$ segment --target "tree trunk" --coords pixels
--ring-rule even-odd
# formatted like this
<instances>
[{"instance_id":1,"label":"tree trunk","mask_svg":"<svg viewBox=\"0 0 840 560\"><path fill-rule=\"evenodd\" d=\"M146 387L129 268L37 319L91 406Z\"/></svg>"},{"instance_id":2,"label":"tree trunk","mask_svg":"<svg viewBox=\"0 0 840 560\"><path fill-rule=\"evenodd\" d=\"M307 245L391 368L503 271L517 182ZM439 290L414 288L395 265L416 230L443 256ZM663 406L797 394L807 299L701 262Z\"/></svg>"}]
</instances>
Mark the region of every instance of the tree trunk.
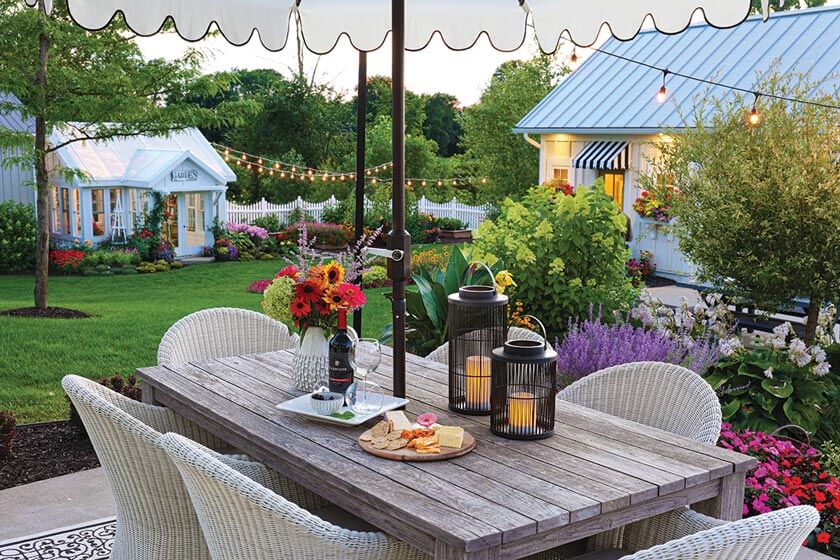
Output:
<instances>
[{"instance_id":1,"label":"tree trunk","mask_svg":"<svg viewBox=\"0 0 840 560\"><path fill-rule=\"evenodd\" d=\"M35 84L40 94L40 105L35 121L35 166L37 197L36 207L37 217L37 231L35 281L34 296L36 308L47 308L48 302L49 244L50 240L49 213L49 185L46 162L47 150L47 138L46 121L44 114L46 107L47 67L48 53L50 41L46 29L42 29L39 38L39 66L35 79ZM45 13L44 0L39 0L39 9Z\"/></svg>"},{"instance_id":2,"label":"tree trunk","mask_svg":"<svg viewBox=\"0 0 840 560\"><path fill-rule=\"evenodd\" d=\"M822 306L822 302L819 298L812 296L809 305L805 328L804 341L809 346L814 343L816 336L816 329L818 325L819 314Z\"/></svg>"}]
</instances>

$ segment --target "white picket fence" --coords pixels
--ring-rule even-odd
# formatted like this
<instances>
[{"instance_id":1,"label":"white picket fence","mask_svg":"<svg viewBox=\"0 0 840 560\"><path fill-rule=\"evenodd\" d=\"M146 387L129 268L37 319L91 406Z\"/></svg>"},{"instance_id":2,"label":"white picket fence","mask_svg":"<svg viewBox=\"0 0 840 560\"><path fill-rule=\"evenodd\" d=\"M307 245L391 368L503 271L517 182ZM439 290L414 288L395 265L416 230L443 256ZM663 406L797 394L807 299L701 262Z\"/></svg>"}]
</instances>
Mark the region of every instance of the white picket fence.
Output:
<instances>
[{"instance_id":1,"label":"white picket fence","mask_svg":"<svg viewBox=\"0 0 840 560\"><path fill-rule=\"evenodd\" d=\"M334 197L318 203L307 202L300 197L293 201L285 204L276 204L270 203L263 199L259 202L248 205L240 205L230 201L227 202L227 220L237 223L249 223L258 218L270 215L276 215L281 223L288 223L291 213L298 209L304 211L316 221L321 221L324 208L338 206L338 200ZM423 197L418 202L418 211L442 218L456 218L467 224L469 229L475 230L484 220L490 208L489 205L479 206L473 206L461 203L455 198L445 203L435 203ZM366 208L370 207L371 201L366 198L365 203Z\"/></svg>"}]
</instances>

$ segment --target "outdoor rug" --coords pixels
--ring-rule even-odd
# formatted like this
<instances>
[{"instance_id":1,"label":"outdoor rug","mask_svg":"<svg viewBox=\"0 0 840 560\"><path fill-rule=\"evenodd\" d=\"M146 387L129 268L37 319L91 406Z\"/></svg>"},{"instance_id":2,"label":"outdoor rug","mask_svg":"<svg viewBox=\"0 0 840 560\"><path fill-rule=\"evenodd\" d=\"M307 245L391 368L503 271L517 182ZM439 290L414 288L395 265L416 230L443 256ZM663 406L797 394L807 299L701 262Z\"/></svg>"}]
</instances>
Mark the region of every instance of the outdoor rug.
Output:
<instances>
[{"instance_id":1,"label":"outdoor rug","mask_svg":"<svg viewBox=\"0 0 840 560\"><path fill-rule=\"evenodd\" d=\"M111 551L116 530L116 522L113 517L76 526L63 528L23 538L0 542L0 560L104 560L109 558Z\"/></svg>"}]
</instances>

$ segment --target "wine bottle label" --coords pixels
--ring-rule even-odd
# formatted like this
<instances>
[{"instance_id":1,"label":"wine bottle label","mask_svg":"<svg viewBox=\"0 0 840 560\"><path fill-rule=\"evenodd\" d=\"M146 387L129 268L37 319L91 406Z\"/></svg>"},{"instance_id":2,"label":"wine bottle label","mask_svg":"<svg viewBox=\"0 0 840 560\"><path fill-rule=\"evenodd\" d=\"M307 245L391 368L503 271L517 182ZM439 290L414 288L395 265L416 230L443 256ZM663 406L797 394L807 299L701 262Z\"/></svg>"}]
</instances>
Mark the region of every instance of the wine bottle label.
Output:
<instances>
[{"instance_id":1,"label":"wine bottle label","mask_svg":"<svg viewBox=\"0 0 840 560\"><path fill-rule=\"evenodd\" d=\"M350 365L349 354L337 354L331 353L329 359L330 359L329 370L329 379L330 391L342 393L346 391L349 386L353 383L353 370Z\"/></svg>"}]
</instances>

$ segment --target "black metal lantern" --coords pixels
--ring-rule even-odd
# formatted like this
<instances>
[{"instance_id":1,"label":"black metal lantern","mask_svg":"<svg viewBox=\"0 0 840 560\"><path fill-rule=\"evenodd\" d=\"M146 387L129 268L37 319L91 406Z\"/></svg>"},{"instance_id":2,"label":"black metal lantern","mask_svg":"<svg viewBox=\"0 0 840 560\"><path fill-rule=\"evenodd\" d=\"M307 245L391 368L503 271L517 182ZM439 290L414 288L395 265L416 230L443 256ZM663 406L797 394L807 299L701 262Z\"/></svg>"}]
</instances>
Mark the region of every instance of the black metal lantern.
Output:
<instances>
[{"instance_id":1,"label":"black metal lantern","mask_svg":"<svg viewBox=\"0 0 840 560\"><path fill-rule=\"evenodd\" d=\"M461 287L457 293L448 296L449 356L449 409L468 415L489 415L491 411L491 357L493 349L503 345L507 337L508 297L498 293L492 273L486 265L481 265L486 269L494 282L493 286L469 285Z\"/></svg>"},{"instance_id":2,"label":"black metal lantern","mask_svg":"<svg viewBox=\"0 0 840 560\"><path fill-rule=\"evenodd\" d=\"M548 344L544 326L537 320L543 331L543 341L517 340L508 341L492 351L492 397L491 432L496 435L511 439L530 440L547 438L553 435L555 419L556 367L557 354Z\"/></svg>"}]
</instances>

